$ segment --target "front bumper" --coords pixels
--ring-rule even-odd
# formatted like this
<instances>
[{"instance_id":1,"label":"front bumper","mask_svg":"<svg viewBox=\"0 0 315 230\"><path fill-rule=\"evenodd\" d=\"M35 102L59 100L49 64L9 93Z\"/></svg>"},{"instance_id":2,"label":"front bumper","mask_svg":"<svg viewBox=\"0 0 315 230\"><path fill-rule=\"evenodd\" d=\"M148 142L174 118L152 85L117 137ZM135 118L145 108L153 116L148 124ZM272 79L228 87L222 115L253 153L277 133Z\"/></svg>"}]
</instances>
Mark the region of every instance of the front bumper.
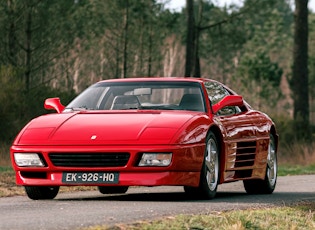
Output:
<instances>
[{"instance_id":1,"label":"front bumper","mask_svg":"<svg viewBox=\"0 0 315 230\"><path fill-rule=\"evenodd\" d=\"M62 182L62 172L46 172L47 178L30 178L26 176L24 172L18 171L16 173L16 182L18 185L41 186L153 186L170 185L193 186L198 186L200 176L200 172L143 172L139 173L131 172L121 172L119 176L119 183L115 184L83 183L75 183L77 184L70 183L66 183ZM37 174L34 172L33 176Z\"/></svg>"},{"instance_id":2,"label":"front bumper","mask_svg":"<svg viewBox=\"0 0 315 230\"><path fill-rule=\"evenodd\" d=\"M169 185L192 186L198 186L199 183L200 173L204 157L204 144L191 144L189 145L150 146L58 146L11 146L11 154L12 164L16 174L16 181L17 185L32 186L71 186L75 185L82 186L151 186ZM87 166L59 166L51 160L50 155L52 153L69 154L74 153L78 154L87 152L95 154L103 154L107 152L114 153L128 152L130 156L128 161L125 165L116 167L112 166L107 167L93 166L85 167ZM88 183L81 182L79 183L69 183L63 182L62 177L64 172L115 172L119 173L119 182L114 184ZM141 154L145 152L172 152L172 161L170 165L166 167L158 167L138 166ZM45 167L21 167L17 166L14 160L14 152L24 153L34 152L39 153L45 162Z\"/></svg>"}]
</instances>

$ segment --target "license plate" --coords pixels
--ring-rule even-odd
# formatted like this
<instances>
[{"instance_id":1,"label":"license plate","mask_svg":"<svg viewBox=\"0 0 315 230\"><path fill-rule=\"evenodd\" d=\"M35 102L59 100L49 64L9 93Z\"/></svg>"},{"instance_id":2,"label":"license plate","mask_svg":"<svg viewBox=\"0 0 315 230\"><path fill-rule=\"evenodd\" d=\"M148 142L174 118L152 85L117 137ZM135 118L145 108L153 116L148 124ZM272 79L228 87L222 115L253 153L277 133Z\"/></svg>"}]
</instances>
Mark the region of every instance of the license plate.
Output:
<instances>
[{"instance_id":1,"label":"license plate","mask_svg":"<svg viewBox=\"0 0 315 230\"><path fill-rule=\"evenodd\" d=\"M88 184L117 184L119 181L119 173L117 172L63 172L62 177L62 181L63 183L72 184L83 184L81 183Z\"/></svg>"}]
</instances>

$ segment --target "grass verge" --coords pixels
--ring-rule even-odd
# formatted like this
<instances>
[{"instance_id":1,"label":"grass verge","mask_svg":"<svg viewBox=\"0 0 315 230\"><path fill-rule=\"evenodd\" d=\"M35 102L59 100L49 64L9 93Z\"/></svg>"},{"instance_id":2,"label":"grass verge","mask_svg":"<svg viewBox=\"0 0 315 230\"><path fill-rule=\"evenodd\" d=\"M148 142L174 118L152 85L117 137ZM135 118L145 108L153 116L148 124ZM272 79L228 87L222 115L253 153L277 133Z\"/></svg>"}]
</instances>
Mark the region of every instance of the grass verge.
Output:
<instances>
[{"instance_id":1,"label":"grass verge","mask_svg":"<svg viewBox=\"0 0 315 230\"><path fill-rule=\"evenodd\" d=\"M252 210L244 210L221 212L213 212L206 215L180 215L152 221L144 221L131 224L121 224L113 226L95 226L83 229L88 230L149 230L156 229L154 230L171 229L204 230L208 229L229 230L242 230L246 229L269 230L280 230L315 229L315 202L311 203L305 203L290 207L281 207Z\"/></svg>"},{"instance_id":2,"label":"grass verge","mask_svg":"<svg viewBox=\"0 0 315 230\"><path fill-rule=\"evenodd\" d=\"M288 165L284 164L278 166L278 176L282 176L299 175L306 175L315 174L315 164L305 165Z\"/></svg>"},{"instance_id":3,"label":"grass verge","mask_svg":"<svg viewBox=\"0 0 315 230\"><path fill-rule=\"evenodd\" d=\"M18 195L22 195L24 194L24 190L22 187L18 186L16 186L15 181L15 174L11 166L0 166L0 197L4 197Z\"/></svg>"}]
</instances>

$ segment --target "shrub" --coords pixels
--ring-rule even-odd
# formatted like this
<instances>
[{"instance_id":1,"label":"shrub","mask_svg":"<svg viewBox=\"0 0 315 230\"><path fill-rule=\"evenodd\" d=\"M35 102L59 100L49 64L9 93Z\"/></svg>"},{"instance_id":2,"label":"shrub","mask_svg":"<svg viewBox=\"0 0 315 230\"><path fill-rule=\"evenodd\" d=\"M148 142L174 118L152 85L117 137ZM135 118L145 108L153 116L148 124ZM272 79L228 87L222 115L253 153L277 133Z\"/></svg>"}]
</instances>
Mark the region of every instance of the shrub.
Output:
<instances>
[{"instance_id":1,"label":"shrub","mask_svg":"<svg viewBox=\"0 0 315 230\"><path fill-rule=\"evenodd\" d=\"M60 97L62 102L66 105L75 95L73 89L67 92L58 90L45 85L32 89L27 92L24 89L24 82L19 77L20 75L18 70L7 66L0 66L0 82L1 86L0 97L0 103L1 107L0 112L0 125L1 129L0 136L0 141L5 142L11 142L22 127L29 121L35 117L47 113L43 106L45 99L49 97Z\"/></svg>"}]
</instances>

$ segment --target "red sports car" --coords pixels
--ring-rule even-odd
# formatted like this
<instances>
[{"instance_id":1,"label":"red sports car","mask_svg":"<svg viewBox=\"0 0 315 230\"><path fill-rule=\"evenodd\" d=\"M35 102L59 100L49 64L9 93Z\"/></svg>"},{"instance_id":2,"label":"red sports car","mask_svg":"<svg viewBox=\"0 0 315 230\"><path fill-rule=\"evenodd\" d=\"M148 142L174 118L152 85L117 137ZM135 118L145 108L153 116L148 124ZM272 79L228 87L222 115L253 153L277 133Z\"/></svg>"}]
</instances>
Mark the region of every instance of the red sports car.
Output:
<instances>
[{"instance_id":1,"label":"red sports car","mask_svg":"<svg viewBox=\"0 0 315 230\"><path fill-rule=\"evenodd\" d=\"M240 96L219 82L208 79L184 78L130 78L100 81L88 88L64 108L57 97L45 100L45 109L55 109L57 113L43 115L29 122L16 137L10 152L13 166L16 173L16 184L24 186L29 199L53 199L57 195L60 186L98 186L100 193L125 193L129 186L159 186L164 185L183 186L186 193L196 198L211 199L216 195L218 185L227 182L242 180L247 193L269 194L275 190L277 175L277 152L278 136L274 123L267 115L251 108Z\"/></svg>"}]
</instances>

